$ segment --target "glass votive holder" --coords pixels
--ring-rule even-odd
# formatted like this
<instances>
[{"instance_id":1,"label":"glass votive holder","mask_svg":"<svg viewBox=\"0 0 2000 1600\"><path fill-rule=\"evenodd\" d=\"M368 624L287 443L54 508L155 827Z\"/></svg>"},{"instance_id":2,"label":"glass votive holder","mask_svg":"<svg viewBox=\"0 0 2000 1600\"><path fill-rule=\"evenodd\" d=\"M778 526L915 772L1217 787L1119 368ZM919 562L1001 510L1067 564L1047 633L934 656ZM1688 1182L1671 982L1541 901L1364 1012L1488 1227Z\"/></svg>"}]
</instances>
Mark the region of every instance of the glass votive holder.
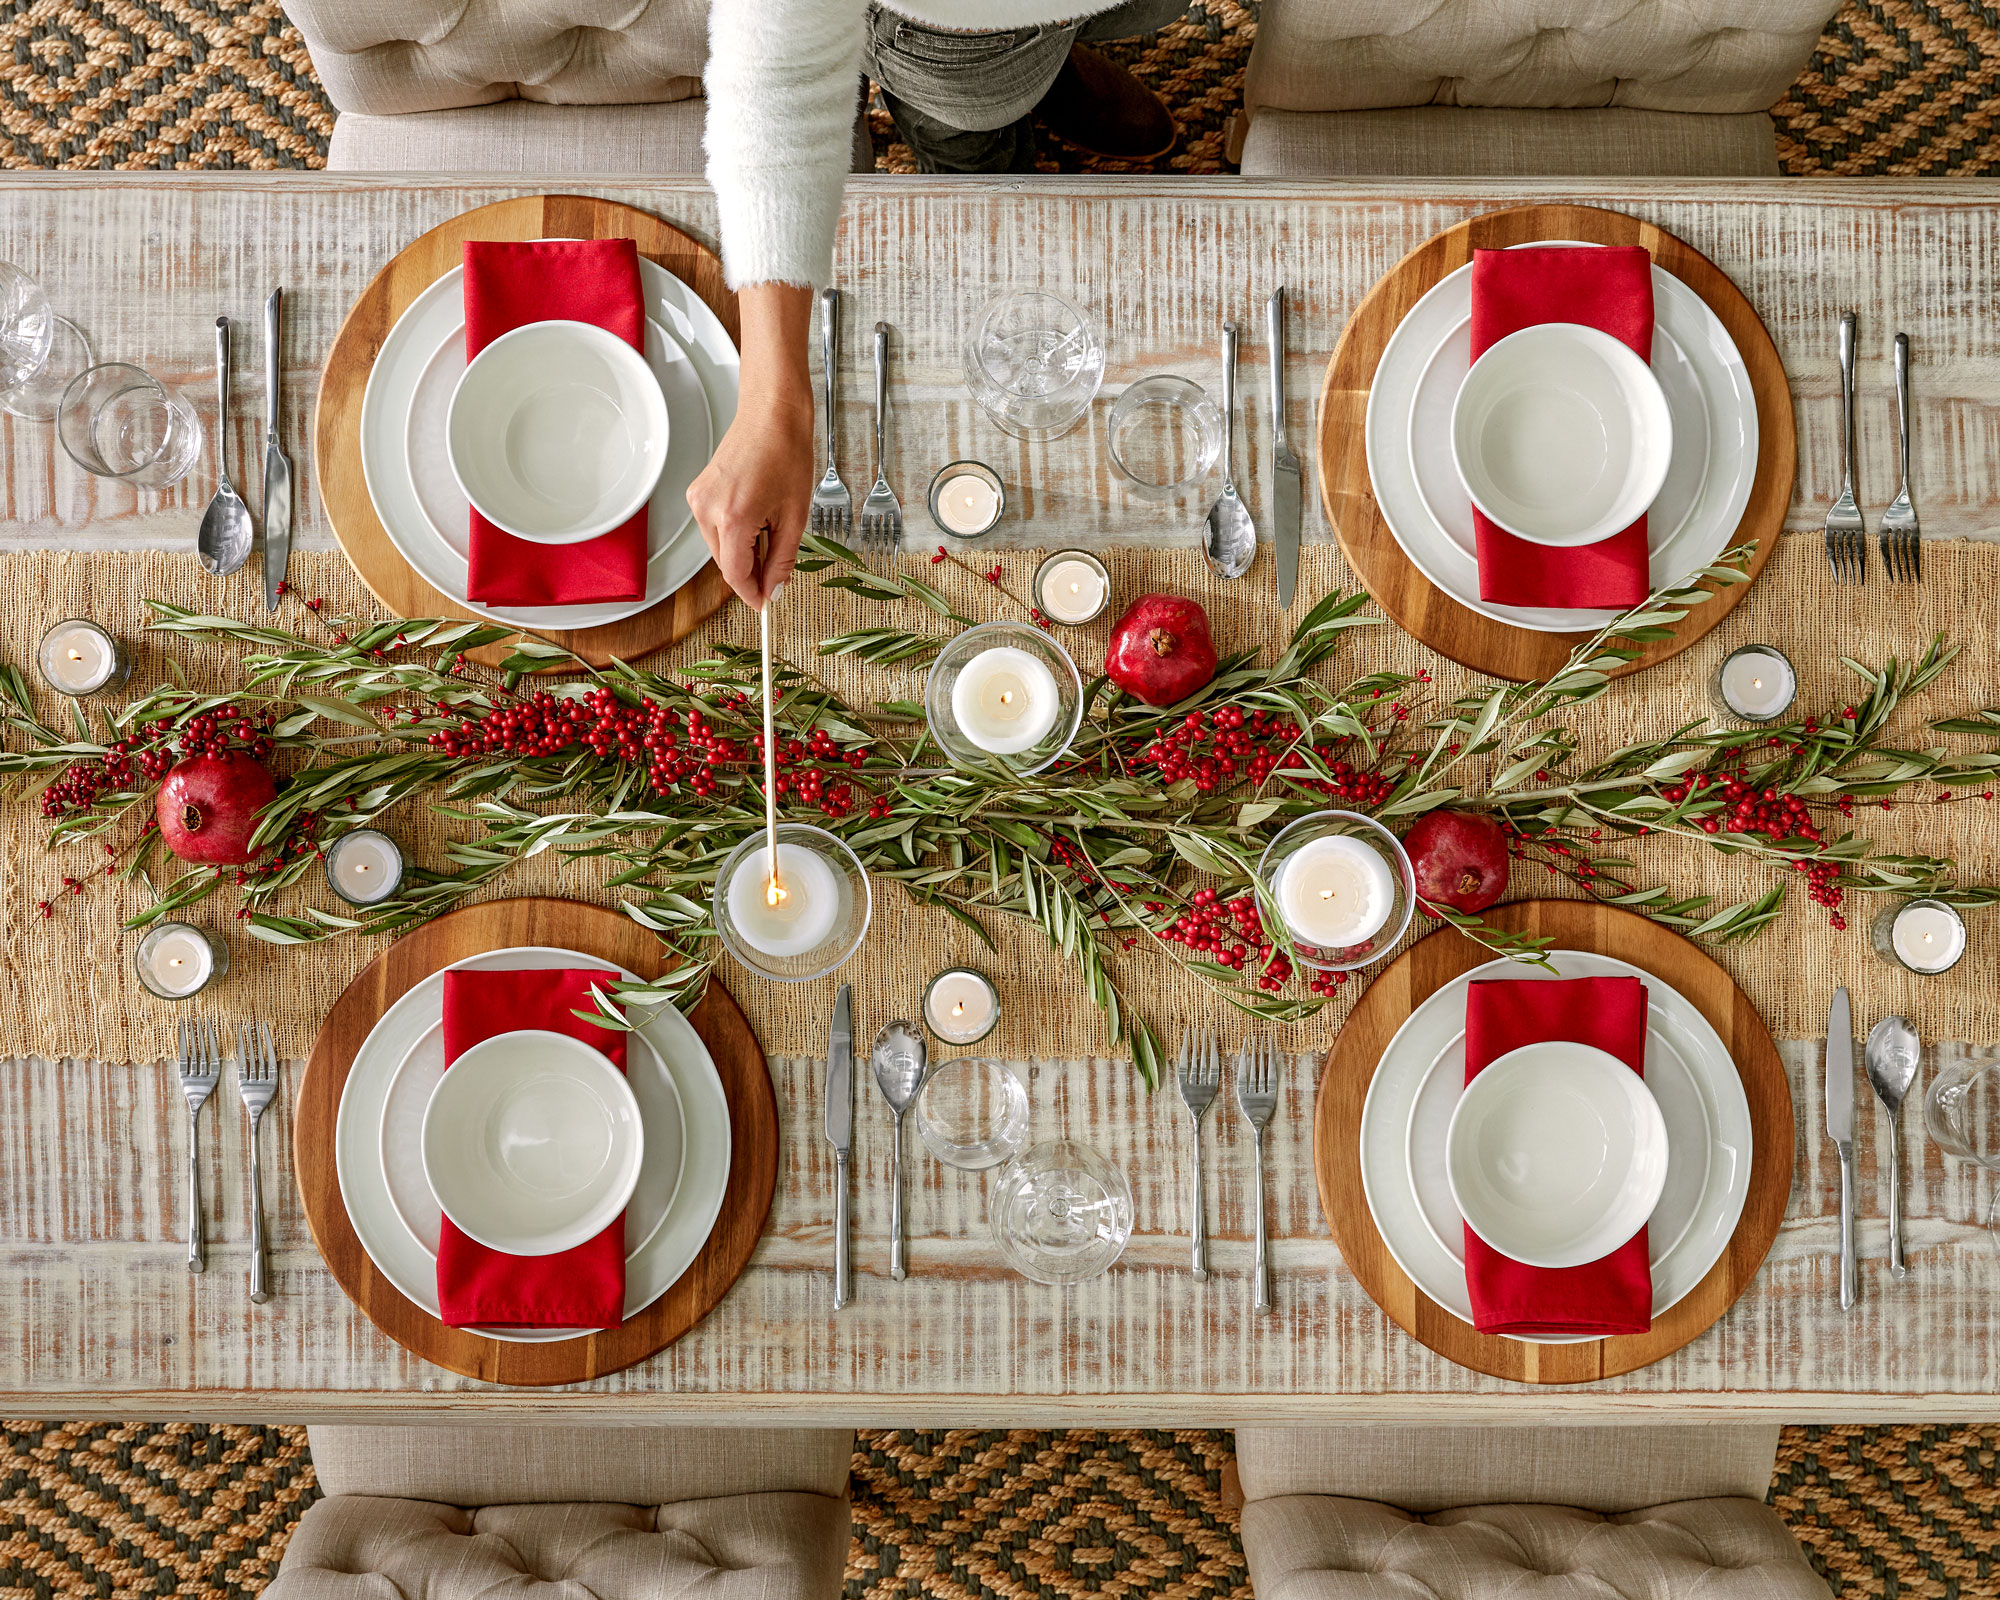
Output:
<instances>
[{"instance_id":1,"label":"glass votive holder","mask_svg":"<svg viewBox=\"0 0 2000 1600\"><path fill-rule=\"evenodd\" d=\"M961 539L977 538L991 531L1005 514L1006 498L1004 486L994 469L978 461L962 460L948 463L933 476L928 493L928 507L934 524L943 532Z\"/></svg>"},{"instance_id":2,"label":"glass votive holder","mask_svg":"<svg viewBox=\"0 0 2000 1600\"><path fill-rule=\"evenodd\" d=\"M1016 1271L1033 1282L1061 1286L1094 1278L1108 1269L1123 1251L1133 1228L1134 1208L1131 1188L1124 1174L1101 1154L1069 1141L1049 1141L1035 1145L1007 1163L998 1176L988 1197L991 1229L999 1249Z\"/></svg>"},{"instance_id":3,"label":"glass votive holder","mask_svg":"<svg viewBox=\"0 0 2000 1600\"><path fill-rule=\"evenodd\" d=\"M777 898L773 900L769 845L763 828L745 837L724 861L716 879L712 908L716 931L731 955L747 969L779 982L807 982L834 971L853 955L865 936L872 910L872 893L867 872L853 850L834 834L809 824L786 822L777 825Z\"/></svg>"},{"instance_id":4,"label":"glass votive holder","mask_svg":"<svg viewBox=\"0 0 2000 1600\"><path fill-rule=\"evenodd\" d=\"M225 941L190 924L178 921L157 923L142 936L135 952L135 969L142 987L157 998L174 1002L189 999L229 970L229 952Z\"/></svg>"},{"instance_id":5,"label":"glass votive holder","mask_svg":"<svg viewBox=\"0 0 2000 1600\"><path fill-rule=\"evenodd\" d=\"M1155 373L1130 383L1113 403L1106 421L1110 463L1130 494L1142 499L1165 500L1208 476L1221 450L1225 424L1220 410L1200 386L1181 376Z\"/></svg>"},{"instance_id":6,"label":"glass votive holder","mask_svg":"<svg viewBox=\"0 0 2000 1600\"><path fill-rule=\"evenodd\" d=\"M1922 897L1899 901L1878 913L1871 923L1870 939L1875 952L1886 962L1917 975L1939 975L1953 968L1964 955L1967 939L1965 924L1956 907L1936 898Z\"/></svg>"},{"instance_id":7,"label":"glass votive holder","mask_svg":"<svg viewBox=\"0 0 2000 1600\"><path fill-rule=\"evenodd\" d=\"M1102 382L1106 351L1100 335L1081 309L1060 294L1040 289L1005 292L983 306L961 348L967 387L989 417L1006 433L1024 439L1053 439L1069 431L1085 415Z\"/></svg>"},{"instance_id":8,"label":"glass votive holder","mask_svg":"<svg viewBox=\"0 0 2000 1600\"><path fill-rule=\"evenodd\" d=\"M41 678L59 693L79 699L123 684L129 680L133 666L125 651L103 627L85 619L68 619L57 623L43 635L37 650L37 665Z\"/></svg>"},{"instance_id":9,"label":"glass votive holder","mask_svg":"<svg viewBox=\"0 0 2000 1600\"><path fill-rule=\"evenodd\" d=\"M1401 842L1375 819L1344 810L1324 810L1296 819L1273 838L1259 861L1258 876L1293 940L1299 964L1317 971L1349 971L1378 959L1398 943L1412 920L1417 898L1412 866Z\"/></svg>"},{"instance_id":10,"label":"glass votive holder","mask_svg":"<svg viewBox=\"0 0 2000 1600\"><path fill-rule=\"evenodd\" d=\"M327 851L323 862L327 883L337 896L351 906L367 907L390 899L399 888L405 873L405 857L393 838L375 829L360 829L341 836Z\"/></svg>"},{"instance_id":11,"label":"glass votive holder","mask_svg":"<svg viewBox=\"0 0 2000 1600\"><path fill-rule=\"evenodd\" d=\"M1104 613L1110 602L1110 578L1104 562L1092 552L1075 549L1053 552L1040 563L1033 577L1032 592L1036 607L1049 621L1066 626L1079 626L1095 620Z\"/></svg>"},{"instance_id":12,"label":"glass votive holder","mask_svg":"<svg viewBox=\"0 0 2000 1600\"><path fill-rule=\"evenodd\" d=\"M927 1029L943 1042L960 1046L975 1043L991 1034L999 1020L999 996L989 977L975 969L959 967L945 970L932 978L926 988L921 1013Z\"/></svg>"},{"instance_id":13,"label":"glass votive holder","mask_svg":"<svg viewBox=\"0 0 2000 1600\"><path fill-rule=\"evenodd\" d=\"M1017 1075L1001 1062L982 1057L962 1057L937 1064L928 1074L913 1106L919 1136L926 1147L939 1162L964 1171L986 1170L1012 1158L1024 1147L1029 1121L1028 1094Z\"/></svg>"},{"instance_id":14,"label":"glass votive holder","mask_svg":"<svg viewBox=\"0 0 2000 1600\"><path fill-rule=\"evenodd\" d=\"M929 733L947 759L958 765L997 762L1023 776L1045 770L1069 748L1081 723L1083 683L1073 659L1045 631L1026 624L997 620L969 628L950 641L933 661L926 684L925 705Z\"/></svg>"},{"instance_id":15,"label":"glass votive holder","mask_svg":"<svg viewBox=\"0 0 2000 1600\"><path fill-rule=\"evenodd\" d=\"M80 372L64 390L56 418L58 439L72 461L94 475L126 482L153 490L173 484L187 473L201 452L202 430L198 415L187 398L138 367L122 363L104 363Z\"/></svg>"},{"instance_id":16,"label":"glass votive holder","mask_svg":"<svg viewBox=\"0 0 2000 1600\"><path fill-rule=\"evenodd\" d=\"M1746 645L1733 650L1724 658L1710 684L1710 702L1724 718L1740 724L1758 726L1779 722L1796 702L1798 682L1794 666L1782 651L1767 645Z\"/></svg>"}]
</instances>

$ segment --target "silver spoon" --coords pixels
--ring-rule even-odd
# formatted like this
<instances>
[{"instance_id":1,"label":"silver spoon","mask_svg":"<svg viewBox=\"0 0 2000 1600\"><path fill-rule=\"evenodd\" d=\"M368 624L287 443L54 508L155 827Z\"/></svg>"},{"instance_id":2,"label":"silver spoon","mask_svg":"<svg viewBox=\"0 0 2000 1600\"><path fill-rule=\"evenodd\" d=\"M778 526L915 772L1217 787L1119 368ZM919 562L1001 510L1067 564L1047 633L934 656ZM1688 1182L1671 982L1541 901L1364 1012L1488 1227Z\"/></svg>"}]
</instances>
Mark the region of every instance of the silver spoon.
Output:
<instances>
[{"instance_id":1,"label":"silver spoon","mask_svg":"<svg viewBox=\"0 0 2000 1600\"><path fill-rule=\"evenodd\" d=\"M1893 1015L1878 1021L1867 1038L1864 1057L1868 1079L1889 1115L1890 1214L1889 1219L1890 1269L1894 1277L1906 1277L1902 1232L1902 1168L1900 1118L1901 1106L1917 1072L1921 1051L1920 1037L1904 1018Z\"/></svg>"},{"instance_id":2,"label":"silver spoon","mask_svg":"<svg viewBox=\"0 0 2000 1600\"><path fill-rule=\"evenodd\" d=\"M890 1276L897 1282L906 1278L903 1190L900 1168L903 1117L925 1079L927 1064L927 1046L920 1032L907 1022L895 1021L884 1025L877 1033L871 1051L871 1064L877 1085L892 1111L894 1122L891 1171L892 1195Z\"/></svg>"},{"instance_id":3,"label":"silver spoon","mask_svg":"<svg viewBox=\"0 0 2000 1600\"><path fill-rule=\"evenodd\" d=\"M1257 546L1255 527L1233 481L1233 444L1237 339L1236 323L1225 322L1222 372L1224 437L1222 459L1224 482L1222 493L1208 511L1203 547L1204 555L1215 574L1225 579L1241 579L1254 562Z\"/></svg>"},{"instance_id":4,"label":"silver spoon","mask_svg":"<svg viewBox=\"0 0 2000 1600\"><path fill-rule=\"evenodd\" d=\"M206 509L198 532L197 549L202 566L212 575L225 576L244 566L253 545L253 527L249 510L228 475L227 443L229 428L229 380L230 376L229 319L220 315L216 322L216 347L218 410L216 434L219 480L217 491Z\"/></svg>"}]
</instances>

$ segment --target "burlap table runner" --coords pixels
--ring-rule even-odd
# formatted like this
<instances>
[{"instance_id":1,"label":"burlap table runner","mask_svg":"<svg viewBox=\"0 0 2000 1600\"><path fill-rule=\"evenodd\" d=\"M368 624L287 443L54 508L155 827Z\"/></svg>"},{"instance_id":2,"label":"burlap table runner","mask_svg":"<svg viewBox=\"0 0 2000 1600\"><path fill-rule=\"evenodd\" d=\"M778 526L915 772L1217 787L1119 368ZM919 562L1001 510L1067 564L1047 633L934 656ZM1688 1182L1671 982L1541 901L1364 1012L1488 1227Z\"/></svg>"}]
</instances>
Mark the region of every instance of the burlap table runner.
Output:
<instances>
[{"instance_id":1,"label":"burlap table runner","mask_svg":"<svg viewBox=\"0 0 2000 1600\"><path fill-rule=\"evenodd\" d=\"M1927 542L1924 584L1855 591L1828 583L1818 534L1791 535L1743 606L1716 632L1676 660L1621 684L1570 719L1591 744L1612 744L1668 730L1704 708L1707 679L1726 650L1752 640L1778 643L1800 667L1804 707L1835 712L1860 691L1840 656L1871 663L1919 652L1938 630L1970 647L1943 681L1911 709L1908 737L1919 740L1921 720L2000 703L2000 545ZM134 936L119 925L138 905L136 889L104 876L96 843L50 851L37 804L18 798L1 807L0 1052L129 1061L166 1056L181 1008L146 996L131 973ZM768 984L725 961L720 971L773 1055L821 1053L834 985L853 981L858 1027L915 1013L927 975L967 961L991 973L1002 991L1003 1023L980 1050L1009 1057L1077 1058L1106 1050L1103 1027L1078 978L1033 927L994 917L995 954L941 912L913 907L893 885L878 885L868 944L839 976L802 986ZM1974 914L1970 953L1948 976L1918 979L1881 963L1866 945L1867 899L1850 899L1848 932L1835 932L1799 888L1780 923L1749 944L1717 952L1780 1037L1816 1037L1834 984L1851 987L1858 1025L1899 1010L1928 1038L2000 1042L1988 920ZM0 557L9 602L0 618L0 654L29 670L39 633L59 617L91 616L137 647L134 691L158 680L172 660L192 682L228 683L231 653L141 631L146 597L257 620L266 616L252 573L213 581L187 555L31 552ZM233 897L225 890L191 915L229 938L232 970L198 1002L219 1019L269 1018L288 1054L303 1054L336 994L385 943L347 938L304 947L268 947L232 923ZM1249 581L1224 585L1186 548L1109 553L1120 600L1154 588L1192 595L1208 607L1222 648L1273 644L1289 634L1261 568ZM857 699L921 698L921 673L815 658L815 641L887 618L882 609L801 578L781 605L779 651ZM1859 824L1889 846L1955 855L1972 879L2000 880L2000 810L1977 802L1863 811ZM1114 963L1125 994L1170 1042L1187 1022L1215 1023L1236 1037L1249 1020L1143 942ZM1634 847L1644 878L1729 903L1769 886L1770 870L1696 846L1656 840ZM1466 676L1388 624L1353 632L1331 667L1336 679L1382 668L1431 670L1441 694L1453 693ZM491 888L490 895L549 893L615 903L594 868L543 855ZM322 616L379 611L337 554L303 554L293 560L300 595L324 597ZM1016 613L976 575L909 558L971 617ZM715 638L755 646L754 619L732 604L695 638L649 664L671 666L694 659ZM1300 601L1354 582L1336 548L1318 545L1302 552ZM411 803L384 822L421 859L437 848L442 825ZM1299 1049L1328 1041L1352 1001L1346 996L1290 1032ZM1099 667L1107 621L1062 635L1087 676ZM1039 554L998 552L1008 588L1023 593ZM1564 893L1561 880L1517 868L1514 896ZM281 620L307 635L325 625L294 600ZM65 874L87 881L82 896L61 893ZM44 920L35 902L54 896L58 915ZM892 620L921 627L907 607ZM309 891L333 906L323 882Z\"/></svg>"}]
</instances>

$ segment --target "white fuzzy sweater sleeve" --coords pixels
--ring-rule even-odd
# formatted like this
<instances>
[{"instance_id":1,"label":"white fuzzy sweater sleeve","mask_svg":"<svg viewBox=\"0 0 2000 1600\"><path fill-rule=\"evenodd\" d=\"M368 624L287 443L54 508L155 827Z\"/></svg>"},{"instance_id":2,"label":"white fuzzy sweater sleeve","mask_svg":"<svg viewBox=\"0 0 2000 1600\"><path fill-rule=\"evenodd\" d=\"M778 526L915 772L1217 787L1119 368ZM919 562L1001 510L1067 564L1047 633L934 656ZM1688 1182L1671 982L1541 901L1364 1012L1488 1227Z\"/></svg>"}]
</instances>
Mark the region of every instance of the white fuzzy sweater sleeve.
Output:
<instances>
[{"instance_id":1,"label":"white fuzzy sweater sleeve","mask_svg":"<svg viewBox=\"0 0 2000 1600\"><path fill-rule=\"evenodd\" d=\"M705 73L707 175L718 199L722 250L727 281L733 289L761 281L808 285L827 282L850 149L868 0L711 0L710 54Z\"/></svg>"}]
</instances>

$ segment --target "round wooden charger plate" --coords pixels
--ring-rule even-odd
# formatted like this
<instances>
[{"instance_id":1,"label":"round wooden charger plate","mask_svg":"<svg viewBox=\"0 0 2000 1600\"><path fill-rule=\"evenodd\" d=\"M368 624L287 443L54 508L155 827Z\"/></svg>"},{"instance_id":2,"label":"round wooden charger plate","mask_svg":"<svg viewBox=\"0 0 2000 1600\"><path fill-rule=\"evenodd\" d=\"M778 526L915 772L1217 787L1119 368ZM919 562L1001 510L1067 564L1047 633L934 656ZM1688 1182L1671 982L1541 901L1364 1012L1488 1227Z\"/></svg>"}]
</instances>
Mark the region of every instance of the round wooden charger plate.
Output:
<instances>
[{"instance_id":1,"label":"round wooden charger plate","mask_svg":"<svg viewBox=\"0 0 2000 1600\"><path fill-rule=\"evenodd\" d=\"M1453 929L1443 928L1410 948L1373 980L1328 1055L1316 1102L1313 1159L1322 1204L1347 1266L1378 1305L1413 1338L1454 1362L1490 1376L1530 1383L1577 1383L1614 1376L1657 1362L1707 1330L1728 1310L1759 1270L1783 1220L1793 1180L1794 1128L1789 1083L1768 1030L1751 1003L1724 971L1690 942L1640 915L1588 902L1537 899L1497 908L1486 919L1503 928L1553 938L1558 947L1599 953L1629 962L1667 983L1706 1016L1734 1060L1748 1100L1753 1130L1753 1162L1748 1195L1738 1225L1720 1260L1699 1285L1643 1333L1574 1344L1527 1343L1480 1334L1419 1291L1390 1255L1369 1212L1359 1166L1359 1126L1364 1101L1383 1050L1414 1009L1448 981L1493 959L1492 952Z\"/></svg>"},{"instance_id":2,"label":"round wooden charger plate","mask_svg":"<svg viewBox=\"0 0 2000 1600\"><path fill-rule=\"evenodd\" d=\"M640 1362L677 1340L717 1304L744 1269L764 1227L776 1186L779 1129L774 1094L762 1050L735 999L714 980L690 1020L707 1046L721 1080L732 1121L732 1154L723 1205L709 1238L688 1270L651 1306L619 1327L558 1342L525 1344L495 1340L450 1327L411 1302L380 1274L353 1230L336 1173L334 1132L342 1092L360 1044L387 1009L417 982L465 957L510 947L553 946L593 955L649 978L661 970L661 946L650 934L616 911L557 899L523 898L477 904L440 917L402 937L358 975L335 1002L315 1042L294 1114L294 1156L303 1206L315 1242L342 1288L383 1332L424 1359L466 1376L509 1385L556 1385L593 1379Z\"/></svg>"},{"instance_id":3,"label":"round wooden charger plate","mask_svg":"<svg viewBox=\"0 0 2000 1600\"><path fill-rule=\"evenodd\" d=\"M649 213L616 202L579 196L549 195L518 198L472 209L434 228L405 247L380 271L346 316L324 367L315 424L315 462L319 491L338 543L371 593L398 617L476 615L422 579L397 550L376 514L361 465L360 430L362 400L375 357L393 325L420 293L462 260L462 245L469 240L525 241L544 238L633 238L640 253L676 275L714 309L733 341L740 338L736 298L725 286L720 258L692 237ZM548 636L598 667L617 657L630 662L683 638L718 609L731 593L712 561L667 600L618 623L580 630L545 630ZM506 647L470 652L490 666L505 658Z\"/></svg>"},{"instance_id":4,"label":"round wooden charger plate","mask_svg":"<svg viewBox=\"0 0 2000 1600\"><path fill-rule=\"evenodd\" d=\"M1446 657L1485 675L1515 681L1542 680L1560 669L1584 634L1540 633L1503 624L1476 613L1440 591L1417 569L1393 536L1373 496L1366 454L1366 409L1373 378L1388 340L1417 301L1443 278L1473 260L1473 251L1547 240L1577 240L1606 245L1643 245L1656 265L1685 281L1720 318L1747 366L1759 416L1759 452L1751 496L1730 545L1756 541L1749 577L1760 574L1779 542L1796 472L1795 424L1787 380L1771 337L1745 296L1715 264L1672 234L1633 216L1582 206L1542 204L1472 218L1424 243L1401 260L1366 295L1346 325L1329 366L1318 411L1318 465L1323 504L1344 552L1370 595L1406 632ZM1747 593L1748 583L1726 587L1620 672L1656 664L1686 649L1722 621Z\"/></svg>"}]
</instances>

